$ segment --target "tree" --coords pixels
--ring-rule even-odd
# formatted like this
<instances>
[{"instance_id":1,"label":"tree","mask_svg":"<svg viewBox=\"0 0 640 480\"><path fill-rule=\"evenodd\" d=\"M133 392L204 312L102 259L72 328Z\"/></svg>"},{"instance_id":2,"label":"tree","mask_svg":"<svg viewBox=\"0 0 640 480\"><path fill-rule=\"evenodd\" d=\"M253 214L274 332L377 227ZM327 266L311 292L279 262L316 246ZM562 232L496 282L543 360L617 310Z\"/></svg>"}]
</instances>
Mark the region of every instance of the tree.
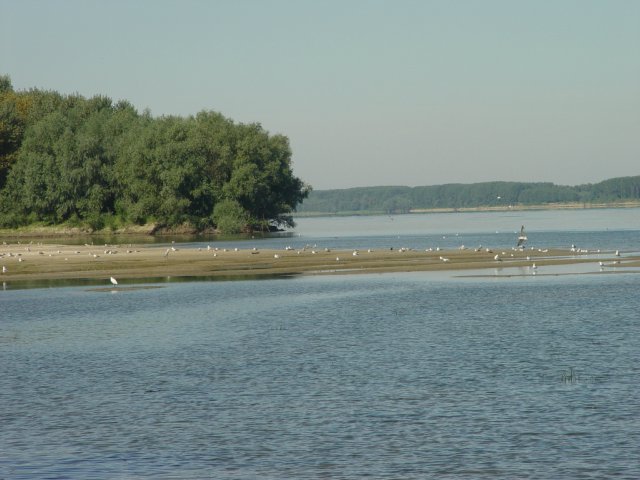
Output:
<instances>
[{"instance_id":1,"label":"tree","mask_svg":"<svg viewBox=\"0 0 640 480\"><path fill-rule=\"evenodd\" d=\"M281 135L270 136L259 124L237 124L216 112L201 112L194 117L167 116L154 119L148 111L139 115L130 103L121 100L115 104L107 97L101 95L87 99L79 95L63 96L57 93L37 90L15 92L0 79L0 85L5 85L0 96L0 223L13 226L33 222L56 224L67 222L85 224L96 230L111 221L141 224L151 222L168 227L187 223L199 229L210 227L220 220L228 229L247 228L268 228L274 224L292 225L290 214L308 194L309 188L292 173L289 140ZM237 216L233 225L230 218Z\"/></svg>"}]
</instances>

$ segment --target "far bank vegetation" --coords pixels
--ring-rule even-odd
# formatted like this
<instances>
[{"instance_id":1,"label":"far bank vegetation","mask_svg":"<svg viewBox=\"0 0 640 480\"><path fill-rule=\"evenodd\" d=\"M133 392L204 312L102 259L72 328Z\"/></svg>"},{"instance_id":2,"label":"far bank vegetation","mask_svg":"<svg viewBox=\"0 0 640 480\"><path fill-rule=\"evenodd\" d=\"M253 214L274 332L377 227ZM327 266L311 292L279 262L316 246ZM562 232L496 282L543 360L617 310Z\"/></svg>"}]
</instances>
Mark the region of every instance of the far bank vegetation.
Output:
<instances>
[{"instance_id":1,"label":"far bank vegetation","mask_svg":"<svg viewBox=\"0 0 640 480\"><path fill-rule=\"evenodd\" d=\"M640 176L608 179L599 183L574 186L562 186L551 183L493 182L410 187L402 186L385 186L313 191L298 210L302 215L321 214L370 214L377 213L396 214L430 210L499 209L538 207L542 208L591 206L602 205L614 206L628 204L640 206Z\"/></svg>"}]
</instances>

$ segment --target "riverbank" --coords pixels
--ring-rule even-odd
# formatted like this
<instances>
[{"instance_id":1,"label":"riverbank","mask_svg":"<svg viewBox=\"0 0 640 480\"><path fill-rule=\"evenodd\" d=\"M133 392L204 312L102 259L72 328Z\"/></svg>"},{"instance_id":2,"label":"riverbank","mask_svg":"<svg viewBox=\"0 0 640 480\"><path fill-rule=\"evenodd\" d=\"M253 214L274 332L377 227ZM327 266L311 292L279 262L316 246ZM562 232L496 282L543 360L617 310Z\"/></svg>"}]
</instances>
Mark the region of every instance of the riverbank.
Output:
<instances>
[{"instance_id":1,"label":"riverbank","mask_svg":"<svg viewBox=\"0 0 640 480\"><path fill-rule=\"evenodd\" d=\"M146 236L183 237L199 235L220 235L215 229L199 231L191 225L182 225L170 228L161 227L153 223L144 225L131 225L115 229L107 228L99 230L61 225L55 226L33 225L12 229L0 229L0 241L13 242L40 239L60 239L63 243L65 238L89 238L93 237L108 238L118 237L131 238L134 242L136 237ZM530 205L509 205L454 208L413 209L408 212L395 215L485 212L564 210L590 210L640 208L640 200L608 203L565 203ZM297 212L296 218L365 216L388 215L384 211L345 211L343 212Z\"/></svg>"},{"instance_id":2,"label":"riverbank","mask_svg":"<svg viewBox=\"0 0 640 480\"><path fill-rule=\"evenodd\" d=\"M631 201L599 203L585 203L581 202L567 203L555 203L528 205L521 204L467 207L427 208L419 208L411 209L407 212L394 213L394 215L407 214L444 213L467 212L489 212L522 211L557 210L599 209L618 208L640 208L640 201ZM376 215L386 215L390 213L382 211L371 211L355 210L353 211L329 212L297 212L296 217L302 218L332 216L350 216L357 215L361 216Z\"/></svg>"},{"instance_id":3,"label":"riverbank","mask_svg":"<svg viewBox=\"0 0 640 480\"><path fill-rule=\"evenodd\" d=\"M136 245L107 245L99 246L52 245L15 243L0 246L0 264L7 269L0 276L2 282L24 282L48 280L68 280L101 279L108 285L111 276L121 280L151 279L173 277L231 278L312 274L337 274L399 272L441 270L463 270L519 267L534 273L549 265L568 265L589 262L595 264L602 260L604 268L617 267L640 267L640 257L626 257L623 262L611 253L598 255L599 260L587 252L578 254L567 250L513 250L471 249L442 251L394 250L352 251L333 251L305 249L297 250L267 250L163 247Z\"/></svg>"},{"instance_id":4,"label":"riverbank","mask_svg":"<svg viewBox=\"0 0 640 480\"><path fill-rule=\"evenodd\" d=\"M202 234L217 234L218 232L213 229L208 229L204 231L199 231L190 225L180 225L172 228L162 227L153 223L142 225L130 225L113 229L109 228L94 230L87 228L64 225L47 226L38 224L21 227L14 229L0 229L0 240L9 241L16 241L20 239L37 239L68 238L73 237L77 238L90 237L114 237L157 236L180 236Z\"/></svg>"}]
</instances>

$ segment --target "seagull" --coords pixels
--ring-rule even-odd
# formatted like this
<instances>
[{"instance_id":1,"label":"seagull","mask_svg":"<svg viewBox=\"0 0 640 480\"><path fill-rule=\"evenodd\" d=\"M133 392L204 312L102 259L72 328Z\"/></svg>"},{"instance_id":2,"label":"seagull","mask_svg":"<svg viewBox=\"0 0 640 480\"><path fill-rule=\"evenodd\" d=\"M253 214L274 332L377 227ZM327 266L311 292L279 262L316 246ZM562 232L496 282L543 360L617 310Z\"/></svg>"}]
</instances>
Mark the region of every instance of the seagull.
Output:
<instances>
[{"instance_id":1,"label":"seagull","mask_svg":"<svg viewBox=\"0 0 640 480\"><path fill-rule=\"evenodd\" d=\"M112 276L110 278L110 282L114 285L118 285L118 283L116 279Z\"/></svg>"},{"instance_id":2,"label":"seagull","mask_svg":"<svg viewBox=\"0 0 640 480\"><path fill-rule=\"evenodd\" d=\"M517 247L524 245L524 244L527 240L528 239L524 230L524 225L522 225L521 228L520 233L518 237L517 243Z\"/></svg>"},{"instance_id":3,"label":"seagull","mask_svg":"<svg viewBox=\"0 0 640 480\"><path fill-rule=\"evenodd\" d=\"M2 272L3 274L8 272L8 271L7 267L3 265L2 268Z\"/></svg>"}]
</instances>

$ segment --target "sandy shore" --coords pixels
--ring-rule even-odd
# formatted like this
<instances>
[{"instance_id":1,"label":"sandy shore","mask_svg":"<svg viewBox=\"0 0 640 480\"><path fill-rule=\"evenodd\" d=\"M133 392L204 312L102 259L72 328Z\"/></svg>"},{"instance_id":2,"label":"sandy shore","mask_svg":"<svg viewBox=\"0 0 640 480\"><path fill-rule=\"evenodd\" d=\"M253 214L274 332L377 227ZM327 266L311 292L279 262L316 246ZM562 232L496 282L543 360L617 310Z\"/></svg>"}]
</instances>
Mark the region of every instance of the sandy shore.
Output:
<instances>
[{"instance_id":1,"label":"sandy shore","mask_svg":"<svg viewBox=\"0 0 640 480\"><path fill-rule=\"evenodd\" d=\"M19 282L43 280L104 279L107 284L111 276L121 279L149 279L167 277L197 277L226 278L270 275L370 273L445 270L490 269L510 267L532 268L535 263L538 270L547 265L565 265L589 262L596 265L601 260L606 268L617 266L640 267L640 257L625 257L622 261L611 253L594 256L596 252L577 253L566 250L520 250L484 249L477 251L473 249L438 251L400 250L361 250L354 256L353 251L297 250L254 250L178 248L174 250L156 246L124 245L81 246L40 244L33 242L0 245L0 265L6 267L6 273L0 273L0 282Z\"/></svg>"}]
</instances>

